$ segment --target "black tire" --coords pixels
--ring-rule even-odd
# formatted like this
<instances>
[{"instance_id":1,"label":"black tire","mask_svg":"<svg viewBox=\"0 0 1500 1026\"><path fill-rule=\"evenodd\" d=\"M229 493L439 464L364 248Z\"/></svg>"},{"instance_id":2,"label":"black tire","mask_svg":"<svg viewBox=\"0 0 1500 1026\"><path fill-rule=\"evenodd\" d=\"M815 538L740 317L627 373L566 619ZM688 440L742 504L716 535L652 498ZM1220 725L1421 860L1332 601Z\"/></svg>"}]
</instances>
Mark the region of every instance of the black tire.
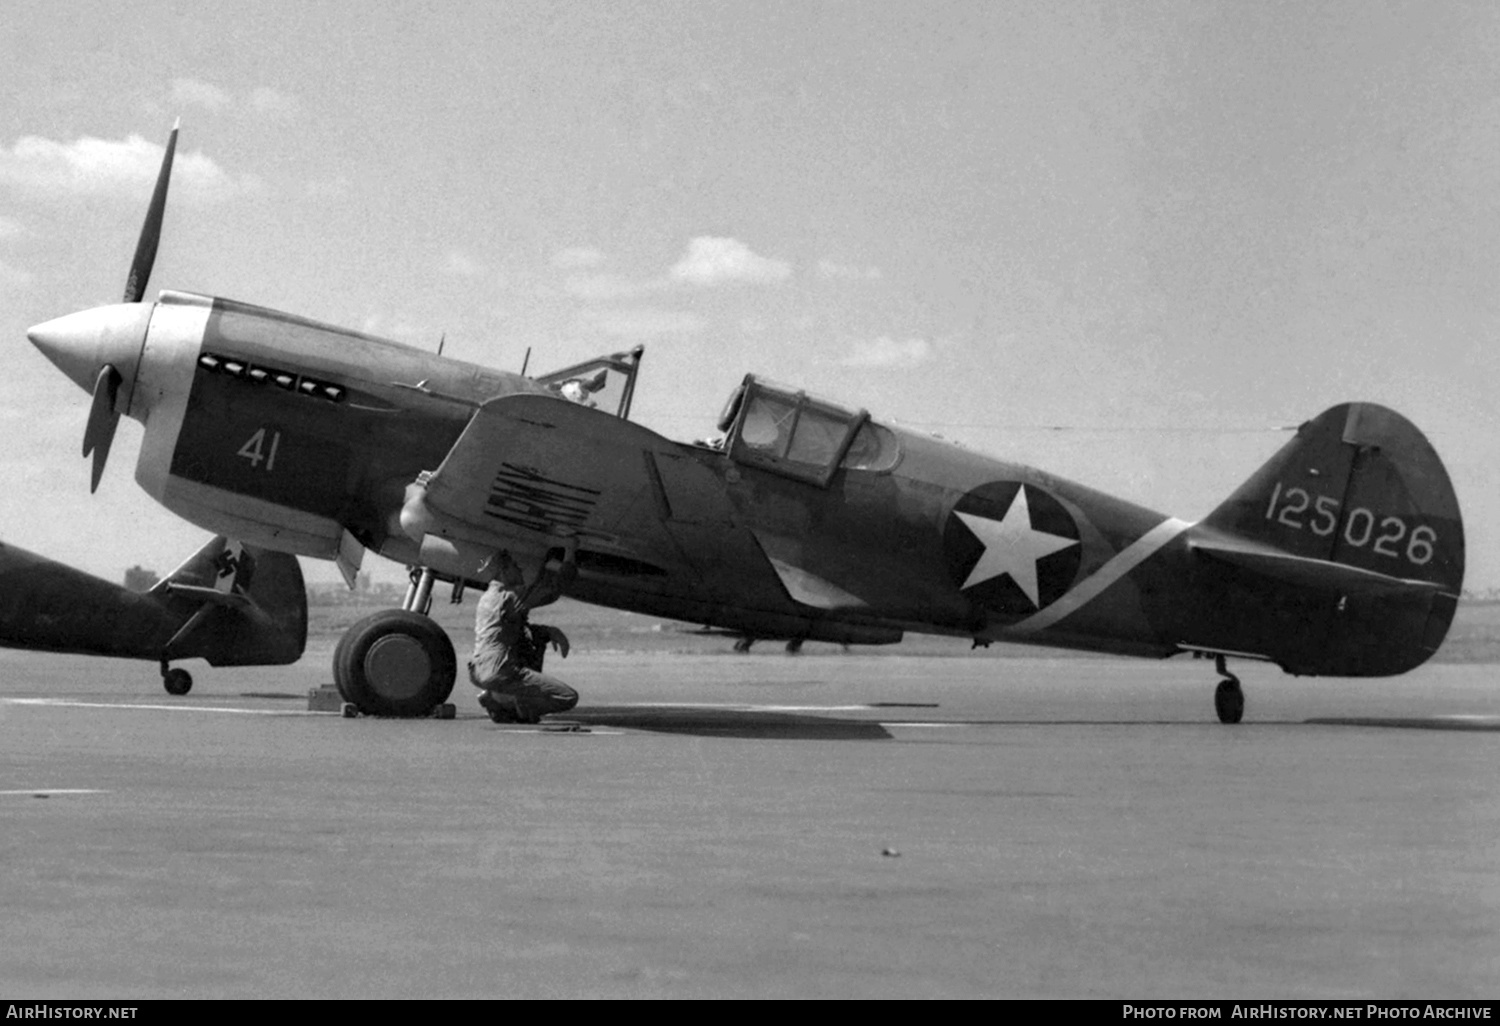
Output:
<instances>
[{"instance_id":1,"label":"black tire","mask_svg":"<svg viewBox=\"0 0 1500 1026\"><path fill-rule=\"evenodd\" d=\"M426 616L401 610L389 610L373 614L350 627L336 647L333 671L339 693L365 715L412 717L425 716L447 699L454 685L457 662L452 644L443 629Z\"/></svg>"},{"instance_id":2,"label":"black tire","mask_svg":"<svg viewBox=\"0 0 1500 1026\"><path fill-rule=\"evenodd\" d=\"M1242 719L1245 705L1244 693L1237 681L1225 679L1220 681L1215 691L1214 698L1215 707L1219 720L1226 724L1238 724Z\"/></svg>"},{"instance_id":3,"label":"black tire","mask_svg":"<svg viewBox=\"0 0 1500 1026\"><path fill-rule=\"evenodd\" d=\"M353 703L353 699L345 690L344 676L339 670L351 637L353 636L354 630L350 629L340 636L333 654L334 682L340 696L344 703Z\"/></svg>"},{"instance_id":4,"label":"black tire","mask_svg":"<svg viewBox=\"0 0 1500 1026\"><path fill-rule=\"evenodd\" d=\"M181 668L170 668L163 673L163 686L168 693L175 696L181 696L189 693L193 683L192 675Z\"/></svg>"}]
</instances>

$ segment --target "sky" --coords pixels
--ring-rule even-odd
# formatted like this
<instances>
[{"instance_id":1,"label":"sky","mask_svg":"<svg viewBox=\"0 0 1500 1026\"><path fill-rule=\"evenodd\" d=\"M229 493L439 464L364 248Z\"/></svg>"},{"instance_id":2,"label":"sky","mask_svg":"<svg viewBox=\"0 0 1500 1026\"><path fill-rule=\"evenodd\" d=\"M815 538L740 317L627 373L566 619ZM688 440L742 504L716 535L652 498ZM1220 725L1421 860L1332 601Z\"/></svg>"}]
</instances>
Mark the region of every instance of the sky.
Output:
<instances>
[{"instance_id":1,"label":"sky","mask_svg":"<svg viewBox=\"0 0 1500 1026\"><path fill-rule=\"evenodd\" d=\"M1490 3L934 2L215 3L10 1L0 45L0 321L9 371L1 376L0 538L115 580L133 563L167 571L208 537L148 500L132 479L141 427L124 420L97 495L79 449L90 400L25 341L28 325L119 299L166 135L176 117L183 127L161 248L150 286L229 296L356 328L498 368L540 371L644 343L634 419L676 439L703 437L741 376L752 371L1190 520L1206 514L1288 439L1286 429L1343 400L1372 400L1401 410L1431 438L1454 480L1466 521L1469 589L1500 588L1500 355L1500 7ZM377 580L401 580L403 569L369 556ZM332 565L303 561L311 580L337 580Z\"/></svg>"}]
</instances>

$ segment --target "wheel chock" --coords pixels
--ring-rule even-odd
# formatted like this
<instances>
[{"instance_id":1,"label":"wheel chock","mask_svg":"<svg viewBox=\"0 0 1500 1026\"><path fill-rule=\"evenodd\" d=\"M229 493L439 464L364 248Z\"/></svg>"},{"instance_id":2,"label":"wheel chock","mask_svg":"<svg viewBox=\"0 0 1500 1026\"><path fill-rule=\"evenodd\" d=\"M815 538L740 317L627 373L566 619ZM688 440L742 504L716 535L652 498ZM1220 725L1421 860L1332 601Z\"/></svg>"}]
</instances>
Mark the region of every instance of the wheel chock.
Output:
<instances>
[{"instance_id":1,"label":"wheel chock","mask_svg":"<svg viewBox=\"0 0 1500 1026\"><path fill-rule=\"evenodd\" d=\"M355 704L344 701L334 684L325 684L308 691L308 711L329 712L338 712L345 718L356 718L363 715ZM427 714L427 717L442 720L452 720L456 718L456 708L453 703L443 702L432 707Z\"/></svg>"},{"instance_id":2,"label":"wheel chock","mask_svg":"<svg viewBox=\"0 0 1500 1026\"><path fill-rule=\"evenodd\" d=\"M333 684L326 684L308 690L308 710L319 712L336 712L341 711L344 704L344 699Z\"/></svg>"}]
</instances>

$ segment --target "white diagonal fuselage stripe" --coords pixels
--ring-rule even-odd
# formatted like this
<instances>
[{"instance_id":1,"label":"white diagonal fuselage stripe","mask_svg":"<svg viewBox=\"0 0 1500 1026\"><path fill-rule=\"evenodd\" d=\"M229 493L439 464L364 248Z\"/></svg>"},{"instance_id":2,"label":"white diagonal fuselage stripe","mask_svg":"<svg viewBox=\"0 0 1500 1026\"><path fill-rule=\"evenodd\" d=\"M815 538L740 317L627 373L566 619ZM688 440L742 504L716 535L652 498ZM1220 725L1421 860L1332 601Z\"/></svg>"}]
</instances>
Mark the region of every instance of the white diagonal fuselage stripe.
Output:
<instances>
[{"instance_id":1,"label":"white diagonal fuselage stripe","mask_svg":"<svg viewBox=\"0 0 1500 1026\"><path fill-rule=\"evenodd\" d=\"M1190 522L1169 517L1128 546L1098 570L1054 602L1031 616L1007 628L1006 634L1030 634L1055 624L1092 600L1191 526Z\"/></svg>"}]
</instances>

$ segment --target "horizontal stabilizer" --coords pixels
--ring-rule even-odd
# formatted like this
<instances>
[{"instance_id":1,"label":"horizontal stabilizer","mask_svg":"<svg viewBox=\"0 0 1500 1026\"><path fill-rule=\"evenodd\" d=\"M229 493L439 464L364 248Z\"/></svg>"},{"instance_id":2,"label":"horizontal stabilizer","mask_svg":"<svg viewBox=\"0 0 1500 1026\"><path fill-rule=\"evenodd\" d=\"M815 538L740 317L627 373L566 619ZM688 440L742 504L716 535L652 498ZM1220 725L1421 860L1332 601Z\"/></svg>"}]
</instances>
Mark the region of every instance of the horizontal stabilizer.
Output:
<instances>
[{"instance_id":1,"label":"horizontal stabilizer","mask_svg":"<svg viewBox=\"0 0 1500 1026\"><path fill-rule=\"evenodd\" d=\"M1351 595L1376 595L1407 591L1441 591L1441 586L1435 582L1397 577L1349 565L1295 555L1239 538L1226 537L1214 539L1198 538L1189 541L1189 548L1194 554L1263 576L1301 587L1325 589Z\"/></svg>"},{"instance_id":2,"label":"horizontal stabilizer","mask_svg":"<svg viewBox=\"0 0 1500 1026\"><path fill-rule=\"evenodd\" d=\"M212 665L278 665L297 661L305 648L307 621L305 585L295 556L259 548L219 536L214 538L151 589L150 594L181 610L185 618L165 647L162 658L203 658Z\"/></svg>"}]
</instances>

